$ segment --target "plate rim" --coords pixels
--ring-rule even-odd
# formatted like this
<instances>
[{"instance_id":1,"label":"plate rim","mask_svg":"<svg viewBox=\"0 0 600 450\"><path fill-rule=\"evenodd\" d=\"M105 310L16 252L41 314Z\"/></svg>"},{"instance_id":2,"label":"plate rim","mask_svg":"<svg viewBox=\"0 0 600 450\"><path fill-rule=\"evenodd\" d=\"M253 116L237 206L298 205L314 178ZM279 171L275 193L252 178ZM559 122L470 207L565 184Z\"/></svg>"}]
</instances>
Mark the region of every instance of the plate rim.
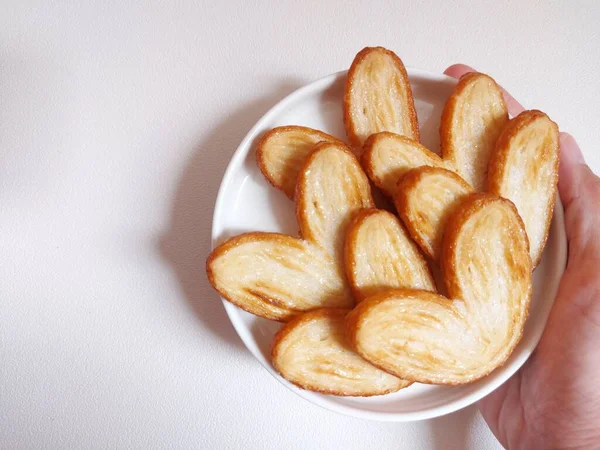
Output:
<instances>
[{"instance_id":1,"label":"plate rim","mask_svg":"<svg viewBox=\"0 0 600 450\"><path fill-rule=\"evenodd\" d=\"M330 411L357 418L388 422L409 422L430 419L452 413L475 403L496 389L516 373L529 358L538 344L546 324L550 308L543 319L543 326L536 327L533 340L534 344L508 365L502 366L503 370L486 376L489 381L470 393L441 405L414 412L389 412L358 409L349 405L327 401L328 396L301 389L277 374L250 337L247 329L234 315L241 310L220 296L229 320L248 351L274 378L303 399ZM319 91L322 87L336 82L347 74L346 69L325 76L308 83L289 94L272 106L251 128L237 147L230 160L220 183L213 211L211 231L211 251L217 246L218 234L222 229L220 214L224 204L225 192L235 172L252 149L251 143L265 124L285 109L287 105L304 96ZM561 225L558 229L558 253L562 263L557 271L562 275L566 267L567 243L564 225L564 212L562 203L557 193L552 220ZM430 81L456 84L457 80L449 76L406 66L408 75L421 77Z\"/></svg>"}]
</instances>

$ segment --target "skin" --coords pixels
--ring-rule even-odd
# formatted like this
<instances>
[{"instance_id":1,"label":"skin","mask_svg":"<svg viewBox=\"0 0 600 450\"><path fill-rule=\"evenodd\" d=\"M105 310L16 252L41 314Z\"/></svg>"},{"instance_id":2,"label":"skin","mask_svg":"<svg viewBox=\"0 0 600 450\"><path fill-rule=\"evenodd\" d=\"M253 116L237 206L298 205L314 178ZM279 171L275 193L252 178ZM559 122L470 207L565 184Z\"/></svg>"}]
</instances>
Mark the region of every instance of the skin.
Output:
<instances>
[{"instance_id":1,"label":"skin","mask_svg":"<svg viewBox=\"0 0 600 450\"><path fill-rule=\"evenodd\" d=\"M581 150L571 135L561 132L560 137L561 155L558 190L565 209L565 222L569 253L567 267L562 279L548 323L538 346L531 357L519 371L501 387L480 401L479 406L483 417L501 444L508 449L597 449L600 444L600 323L600 180L585 163ZM504 96L511 116L517 115L524 108L505 91ZM444 72L448 75L456 78L475 69L462 65L453 65Z\"/></svg>"}]
</instances>

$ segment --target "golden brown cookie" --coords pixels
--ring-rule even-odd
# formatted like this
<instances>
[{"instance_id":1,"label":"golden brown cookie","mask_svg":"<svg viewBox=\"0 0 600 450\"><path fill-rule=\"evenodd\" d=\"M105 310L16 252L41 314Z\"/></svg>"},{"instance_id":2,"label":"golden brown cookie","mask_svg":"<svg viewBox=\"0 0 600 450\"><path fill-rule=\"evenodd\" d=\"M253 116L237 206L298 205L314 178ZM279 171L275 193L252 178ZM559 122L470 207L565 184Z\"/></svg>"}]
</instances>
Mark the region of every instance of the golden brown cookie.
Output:
<instances>
[{"instance_id":1,"label":"golden brown cookie","mask_svg":"<svg viewBox=\"0 0 600 450\"><path fill-rule=\"evenodd\" d=\"M440 127L441 148L443 158L451 163L459 175L477 191L484 191L486 187L487 173L490 156L495 146L501 131L508 121L508 113L501 89L491 77L481 73L471 72L462 76L446 103L442 115Z\"/></svg>"},{"instance_id":2,"label":"golden brown cookie","mask_svg":"<svg viewBox=\"0 0 600 450\"><path fill-rule=\"evenodd\" d=\"M297 177L308 156L313 150L317 143L322 142L343 143L338 139L321 131L301 126L290 125L274 128L265 134L258 142L256 152L257 162L261 171L269 183L286 194L289 198L293 200L295 193Z\"/></svg>"},{"instance_id":3,"label":"golden brown cookie","mask_svg":"<svg viewBox=\"0 0 600 450\"><path fill-rule=\"evenodd\" d=\"M349 310L341 309L321 309L305 313L284 325L275 337L272 352L272 361L275 368L285 379L302 388L326 394L342 396L369 396L380 395L396 391L411 384L373 366L358 355L349 345L346 339L344 329L344 320Z\"/></svg>"},{"instance_id":4,"label":"golden brown cookie","mask_svg":"<svg viewBox=\"0 0 600 450\"><path fill-rule=\"evenodd\" d=\"M275 233L248 233L232 238L215 248L208 258L206 268L209 280L215 289L226 299L249 312L269 319L285 321L301 312L325 306L334 307L351 307L354 303L344 275L343 262L344 240L348 224L360 209L374 207L369 183L356 158L347 146L337 143L320 143L308 158L299 174L296 197L296 212L302 238L296 238Z\"/></svg>"},{"instance_id":5,"label":"golden brown cookie","mask_svg":"<svg viewBox=\"0 0 600 450\"><path fill-rule=\"evenodd\" d=\"M442 240L447 221L454 209L464 197L474 190L459 176L455 172L436 167L423 166L409 171L399 180L397 192L394 198L396 209L411 236L429 258L437 262L439 259Z\"/></svg>"},{"instance_id":6,"label":"golden brown cookie","mask_svg":"<svg viewBox=\"0 0 600 450\"><path fill-rule=\"evenodd\" d=\"M387 130L419 141L419 127L411 88L406 70L400 58L392 52L382 47L367 47L360 51L356 56L348 72L343 104L344 114L344 124L349 141L355 148L360 149L367 138L372 134Z\"/></svg>"},{"instance_id":7,"label":"golden brown cookie","mask_svg":"<svg viewBox=\"0 0 600 450\"><path fill-rule=\"evenodd\" d=\"M427 262L396 216L386 211L374 209L365 209L359 213L350 226L347 234L345 248L345 266L348 279L356 300L359 301L374 294L394 288L409 288L436 291L435 283Z\"/></svg>"},{"instance_id":8,"label":"golden brown cookie","mask_svg":"<svg viewBox=\"0 0 600 450\"><path fill-rule=\"evenodd\" d=\"M523 223L511 201L488 194L470 194L458 207L449 219L443 241L441 262L448 298L430 292L418 290L398 290L381 293L364 300L348 315L346 328L349 341L361 356L376 366L403 379L425 383L456 385L472 382L483 377L504 363L521 338L531 297L532 285L531 263L528 242Z\"/></svg>"},{"instance_id":9,"label":"golden brown cookie","mask_svg":"<svg viewBox=\"0 0 600 450\"><path fill-rule=\"evenodd\" d=\"M410 169L423 166L442 167L444 168L448 166L438 155L432 152L415 140L389 132L381 132L370 136L365 143L363 153L361 157L361 165L373 183L385 193L388 197L393 198L396 194L398 180Z\"/></svg>"},{"instance_id":10,"label":"golden brown cookie","mask_svg":"<svg viewBox=\"0 0 600 450\"><path fill-rule=\"evenodd\" d=\"M490 160L488 178L488 187L489 191L512 201L523 219L529 240L531 256L534 268L539 263L547 239L554 207L558 179L559 151L559 133L557 125L543 112L535 110L523 112L509 122L502 132Z\"/></svg>"}]
</instances>

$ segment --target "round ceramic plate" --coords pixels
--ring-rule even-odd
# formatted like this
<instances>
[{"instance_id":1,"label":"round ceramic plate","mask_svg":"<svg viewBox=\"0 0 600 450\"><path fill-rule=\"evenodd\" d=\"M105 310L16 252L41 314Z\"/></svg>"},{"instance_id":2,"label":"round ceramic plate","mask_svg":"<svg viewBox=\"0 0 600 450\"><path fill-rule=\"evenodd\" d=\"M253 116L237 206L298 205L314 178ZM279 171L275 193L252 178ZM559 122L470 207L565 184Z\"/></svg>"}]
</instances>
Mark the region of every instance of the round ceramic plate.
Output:
<instances>
[{"instance_id":1,"label":"round ceramic plate","mask_svg":"<svg viewBox=\"0 0 600 450\"><path fill-rule=\"evenodd\" d=\"M525 362L537 344L544 328L566 261L566 243L562 204L557 200L548 241L541 263L534 272L533 297L522 340L506 363L488 376L474 383L457 387L416 384L393 394L367 398L328 396L300 389L278 375L270 364L270 350L274 335L281 325L252 315L225 301L224 305L231 322L248 349L273 376L298 395L311 402L333 411L357 417L389 421L410 421L431 418L449 413L474 403L502 384ZM214 212L212 232L213 248L227 238L248 231L269 231L298 235L293 202L266 182L257 166L254 149L257 139L265 132L273 127L285 125L302 125L321 130L343 139L345 135L342 119L342 101L346 72L340 72L318 80L296 91L274 106L250 131L233 156L221 184ZM444 104L457 81L445 76L412 69L408 70L420 126L421 141L427 148L439 153L439 121Z\"/></svg>"}]
</instances>

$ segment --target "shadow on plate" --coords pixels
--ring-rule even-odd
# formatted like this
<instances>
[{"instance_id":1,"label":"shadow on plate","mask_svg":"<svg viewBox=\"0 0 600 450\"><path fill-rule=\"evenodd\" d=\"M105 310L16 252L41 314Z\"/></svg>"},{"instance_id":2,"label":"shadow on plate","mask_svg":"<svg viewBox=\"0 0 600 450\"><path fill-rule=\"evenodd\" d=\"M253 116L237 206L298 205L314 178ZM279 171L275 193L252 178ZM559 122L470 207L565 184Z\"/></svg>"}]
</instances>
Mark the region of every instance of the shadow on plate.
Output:
<instances>
[{"instance_id":1,"label":"shadow on plate","mask_svg":"<svg viewBox=\"0 0 600 450\"><path fill-rule=\"evenodd\" d=\"M217 294L208 283L205 270L205 262L211 248L211 221L219 185L230 159L247 132L260 117L277 102L303 84L292 80L284 82L268 96L249 103L233 112L214 129L203 142L198 145L192 154L179 180L171 211L169 228L161 237L158 244L161 255L172 268L176 275L190 308L203 325L220 338L239 349L245 348L231 324Z\"/></svg>"},{"instance_id":2,"label":"shadow on plate","mask_svg":"<svg viewBox=\"0 0 600 450\"><path fill-rule=\"evenodd\" d=\"M270 208L274 211L278 212L275 216L278 227L278 232L295 236L299 234L298 230L298 226L295 213L295 203L291 200L281 191L271 186L262 173L257 163L255 151L251 151L247 154L243 164L250 178L260 184L264 184L269 186L267 192ZM260 133L251 144L252 149L256 148L260 139L264 134Z\"/></svg>"},{"instance_id":3,"label":"shadow on plate","mask_svg":"<svg viewBox=\"0 0 600 450\"><path fill-rule=\"evenodd\" d=\"M412 83L413 95L423 107L430 110L428 119L420 123L420 139L422 144L430 150L441 156L439 131L442 113L446 99L451 94L453 87L452 83L442 83L419 79ZM439 101L444 98L443 102Z\"/></svg>"}]
</instances>

